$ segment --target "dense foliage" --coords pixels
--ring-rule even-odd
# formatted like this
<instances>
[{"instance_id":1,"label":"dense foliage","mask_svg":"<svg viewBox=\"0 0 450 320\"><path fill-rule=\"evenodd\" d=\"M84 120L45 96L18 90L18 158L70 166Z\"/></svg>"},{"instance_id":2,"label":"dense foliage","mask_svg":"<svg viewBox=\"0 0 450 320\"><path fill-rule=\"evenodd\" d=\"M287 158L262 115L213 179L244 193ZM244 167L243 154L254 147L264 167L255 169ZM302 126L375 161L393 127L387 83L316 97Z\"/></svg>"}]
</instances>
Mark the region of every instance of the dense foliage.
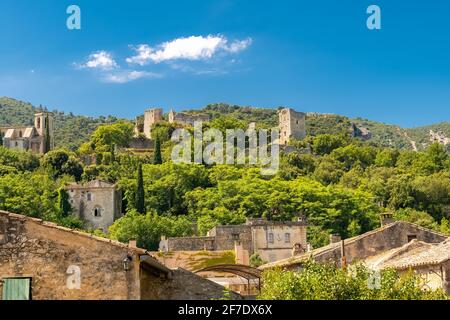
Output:
<instances>
[{"instance_id":1,"label":"dense foliage","mask_svg":"<svg viewBox=\"0 0 450 320\"><path fill-rule=\"evenodd\" d=\"M263 275L263 286L259 299L272 300L444 300L449 299L442 290L424 290L426 284L421 277L411 272L400 275L394 270L385 270L378 274L361 265L355 265L345 271L329 264L318 264L308 261L299 272L276 269L265 271Z\"/></svg>"}]
</instances>

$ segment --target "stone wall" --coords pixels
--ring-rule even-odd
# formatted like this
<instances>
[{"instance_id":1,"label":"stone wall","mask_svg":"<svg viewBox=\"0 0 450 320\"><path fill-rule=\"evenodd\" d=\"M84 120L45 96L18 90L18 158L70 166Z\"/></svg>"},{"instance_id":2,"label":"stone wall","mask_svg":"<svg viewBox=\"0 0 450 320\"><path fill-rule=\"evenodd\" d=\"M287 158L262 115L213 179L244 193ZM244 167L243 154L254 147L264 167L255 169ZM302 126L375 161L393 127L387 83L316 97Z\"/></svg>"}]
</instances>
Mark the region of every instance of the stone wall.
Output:
<instances>
[{"instance_id":1,"label":"stone wall","mask_svg":"<svg viewBox=\"0 0 450 320\"><path fill-rule=\"evenodd\" d=\"M215 250L215 237L180 237L178 238L172 238L166 239L161 241L160 246L160 250L165 252L170 251L194 251L211 250L211 251Z\"/></svg>"},{"instance_id":2,"label":"stone wall","mask_svg":"<svg viewBox=\"0 0 450 320\"><path fill-rule=\"evenodd\" d=\"M224 298L224 287L190 272L180 268L173 271L172 279L167 280L163 279L150 272L142 272L141 296L143 300L207 300ZM236 293L232 293L232 299L242 299L242 297Z\"/></svg>"},{"instance_id":3,"label":"stone wall","mask_svg":"<svg viewBox=\"0 0 450 320\"><path fill-rule=\"evenodd\" d=\"M231 225L227 226L218 226L211 230L209 233L210 236L214 236L216 240L215 250L235 250L235 243L238 242L241 246L243 250L247 250L251 254L253 253L252 240L251 228L247 225Z\"/></svg>"},{"instance_id":4,"label":"stone wall","mask_svg":"<svg viewBox=\"0 0 450 320\"><path fill-rule=\"evenodd\" d=\"M31 283L32 299L37 300L94 300L139 299L139 269L138 265L139 261L138 253L121 244L112 244L109 240L93 237L53 225L37 219L25 218L21 216L0 212L0 279L12 277L28 277L32 279ZM67 273L72 265L80 269L81 283L80 289L68 289L67 282L71 280L71 275ZM131 259L131 270L125 271L122 262L128 255ZM0 297L2 293L1 282L0 284Z\"/></svg>"}]
</instances>

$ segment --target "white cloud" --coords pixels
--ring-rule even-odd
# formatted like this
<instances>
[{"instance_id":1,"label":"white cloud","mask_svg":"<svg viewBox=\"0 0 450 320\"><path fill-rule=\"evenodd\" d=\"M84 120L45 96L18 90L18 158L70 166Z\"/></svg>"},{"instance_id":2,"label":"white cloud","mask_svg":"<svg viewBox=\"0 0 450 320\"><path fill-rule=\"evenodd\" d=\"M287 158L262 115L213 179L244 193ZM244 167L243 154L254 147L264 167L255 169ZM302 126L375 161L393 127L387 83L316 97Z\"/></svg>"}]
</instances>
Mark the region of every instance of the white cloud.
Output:
<instances>
[{"instance_id":1,"label":"white cloud","mask_svg":"<svg viewBox=\"0 0 450 320\"><path fill-rule=\"evenodd\" d=\"M111 54L105 51L99 51L93 53L89 55L88 60L88 61L80 65L81 68L97 69L104 70L111 70L117 68L118 66L116 62L113 58Z\"/></svg>"},{"instance_id":2,"label":"white cloud","mask_svg":"<svg viewBox=\"0 0 450 320\"><path fill-rule=\"evenodd\" d=\"M206 60L210 59L215 55L220 52L236 53L245 49L252 44L252 39L240 40L236 40L230 43L228 39L223 36L218 36L208 35L207 37L199 36L190 36L192 37L179 38L169 42L165 42L153 48L146 44L142 44L133 48L136 52L136 55L126 59L127 62L131 64L145 65L151 62L157 63L174 60Z\"/></svg>"},{"instance_id":3,"label":"white cloud","mask_svg":"<svg viewBox=\"0 0 450 320\"><path fill-rule=\"evenodd\" d=\"M160 75L155 73L145 71L127 70L128 71L123 71L106 74L103 78L105 82L115 83L119 83L120 84L129 82L143 78L153 78L160 77Z\"/></svg>"}]
</instances>

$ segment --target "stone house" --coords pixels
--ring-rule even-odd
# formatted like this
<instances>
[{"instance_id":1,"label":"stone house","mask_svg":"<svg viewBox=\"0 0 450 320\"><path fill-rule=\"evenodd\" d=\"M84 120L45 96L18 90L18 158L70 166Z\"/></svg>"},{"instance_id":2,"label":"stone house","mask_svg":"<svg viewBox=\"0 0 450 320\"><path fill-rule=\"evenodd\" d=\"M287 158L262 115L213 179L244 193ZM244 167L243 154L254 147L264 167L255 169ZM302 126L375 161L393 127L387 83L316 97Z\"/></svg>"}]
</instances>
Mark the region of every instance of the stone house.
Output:
<instances>
[{"instance_id":1,"label":"stone house","mask_svg":"<svg viewBox=\"0 0 450 320\"><path fill-rule=\"evenodd\" d=\"M203 250L216 251L236 250L237 246L239 255L245 255L238 258L242 261L248 261L248 257L257 252L264 261L271 262L290 257L295 246L302 248L305 252L307 246L306 233L306 222L301 219L295 222L286 222L268 221L264 219L249 219L245 225L237 225L217 226L210 230L206 237L193 237L167 238L163 237L160 243L160 251L166 252L181 251L199 251Z\"/></svg>"},{"instance_id":2,"label":"stone house","mask_svg":"<svg viewBox=\"0 0 450 320\"><path fill-rule=\"evenodd\" d=\"M132 244L128 245L65 228L37 219L0 211L0 300L122 300L197 299L202 300L217 299L223 296L224 287L180 268L172 269L159 262L146 250L138 248ZM232 293L232 298L239 299L239 295Z\"/></svg>"},{"instance_id":3,"label":"stone house","mask_svg":"<svg viewBox=\"0 0 450 320\"><path fill-rule=\"evenodd\" d=\"M123 216L122 209L122 193L115 184L110 183L98 180L94 180L87 183L81 184L74 183L68 184L65 188L69 196L69 201L72 208L72 214L84 221L86 228L95 229L100 229L104 232L108 232L108 229L115 221Z\"/></svg>"},{"instance_id":4,"label":"stone house","mask_svg":"<svg viewBox=\"0 0 450 320\"><path fill-rule=\"evenodd\" d=\"M373 270L382 270L388 268L392 268L402 273L412 270L422 278L426 284L426 288L435 290L440 288L445 290L450 295L450 238L443 242L438 244L419 241L415 239L401 247L386 251L374 256L365 259L364 263Z\"/></svg>"},{"instance_id":5,"label":"stone house","mask_svg":"<svg viewBox=\"0 0 450 320\"><path fill-rule=\"evenodd\" d=\"M361 235L341 241L334 236L335 239L329 245L315 249L309 252L298 254L290 258L266 264L260 267L261 270L277 267L293 270L300 270L303 263L311 259L320 263L333 262L340 266L344 256L347 264L364 260L390 250L402 247L415 239L426 243L437 244L446 240L447 236L436 231L424 228L414 224L402 221L387 223L379 228Z\"/></svg>"},{"instance_id":6,"label":"stone house","mask_svg":"<svg viewBox=\"0 0 450 320\"><path fill-rule=\"evenodd\" d=\"M278 111L279 119L280 140L279 143L281 145L287 145L292 138L299 139L304 139L306 136L306 114L292 110L294 109L286 108Z\"/></svg>"},{"instance_id":7,"label":"stone house","mask_svg":"<svg viewBox=\"0 0 450 320\"><path fill-rule=\"evenodd\" d=\"M47 112L35 113L34 126L23 126L1 127L0 130L0 134L2 137L3 145L5 148L23 151L29 151L35 154L43 154L52 149L54 144L53 135L54 130L53 119L53 115Z\"/></svg>"}]
</instances>

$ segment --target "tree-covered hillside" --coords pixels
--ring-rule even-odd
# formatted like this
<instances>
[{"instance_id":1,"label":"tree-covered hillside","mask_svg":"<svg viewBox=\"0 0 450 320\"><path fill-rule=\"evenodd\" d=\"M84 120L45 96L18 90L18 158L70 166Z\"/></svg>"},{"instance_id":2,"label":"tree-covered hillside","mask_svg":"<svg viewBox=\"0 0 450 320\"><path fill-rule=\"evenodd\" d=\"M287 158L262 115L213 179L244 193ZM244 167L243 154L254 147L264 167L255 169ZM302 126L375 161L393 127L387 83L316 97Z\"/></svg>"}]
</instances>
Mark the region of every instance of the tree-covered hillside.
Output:
<instances>
[{"instance_id":1,"label":"tree-covered hillside","mask_svg":"<svg viewBox=\"0 0 450 320\"><path fill-rule=\"evenodd\" d=\"M74 150L82 143L89 139L90 134L101 124L111 124L118 120L114 117L110 116L97 118L82 116L77 116L71 113L66 113L55 110L49 110L54 113L55 139L56 147L65 147ZM21 125L33 125L34 118L34 114L42 110L48 110L44 106L34 106L28 103L5 97L0 97L0 127L4 126Z\"/></svg>"},{"instance_id":2,"label":"tree-covered hillside","mask_svg":"<svg viewBox=\"0 0 450 320\"><path fill-rule=\"evenodd\" d=\"M430 129L450 139L450 122L444 122L433 125L408 129L360 118L352 119L339 115L308 113L306 124L308 135L314 136L322 134L337 134L352 135L352 124L359 127L366 128L370 131L370 142L383 147L388 147L406 150L424 150L431 144L430 137ZM111 116L94 118L51 110L55 115L55 140L57 147L64 146L74 150L84 142L88 140L89 135L101 124L109 124L117 122L117 118ZM201 110L187 110L185 112L205 114L214 119L225 117L232 118L246 124L256 122L258 127L269 129L277 126L278 122L277 109L259 108L247 106L241 106L220 103L208 105ZM17 125L32 125L34 113L46 108L42 106L34 106L28 103L4 97L0 99L0 126ZM450 151L450 142L446 147Z\"/></svg>"}]
</instances>

